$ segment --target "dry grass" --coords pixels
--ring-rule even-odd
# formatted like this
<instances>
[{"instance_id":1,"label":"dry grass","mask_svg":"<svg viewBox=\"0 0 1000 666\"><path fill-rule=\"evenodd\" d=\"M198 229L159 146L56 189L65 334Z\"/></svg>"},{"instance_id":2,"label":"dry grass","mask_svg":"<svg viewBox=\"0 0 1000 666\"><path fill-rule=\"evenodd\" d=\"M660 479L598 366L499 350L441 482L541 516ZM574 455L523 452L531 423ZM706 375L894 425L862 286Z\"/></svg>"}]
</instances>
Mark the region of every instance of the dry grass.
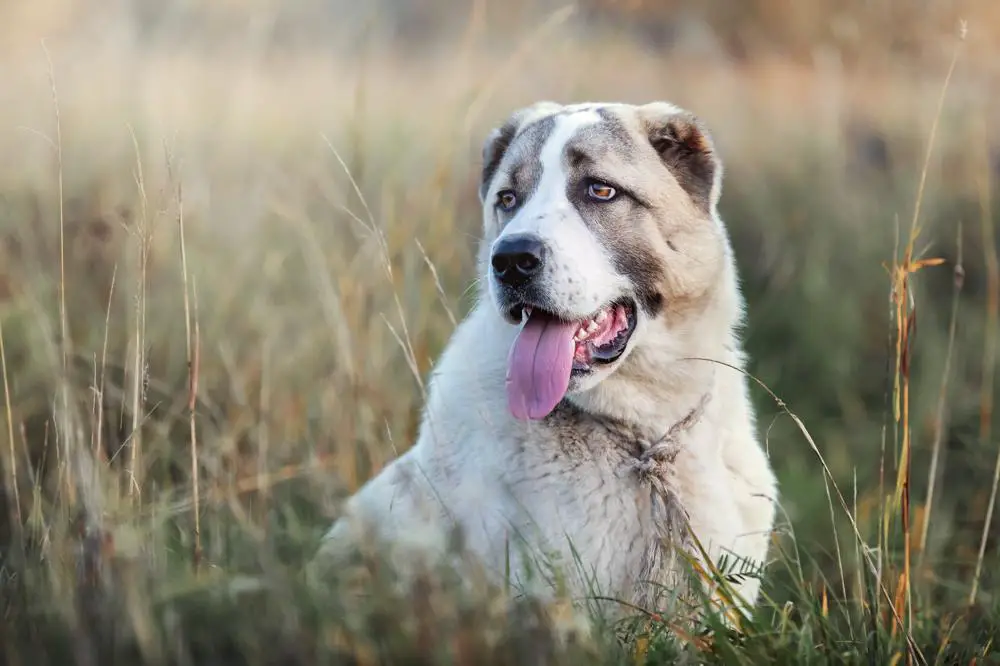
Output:
<instances>
[{"instance_id":1,"label":"dry grass","mask_svg":"<svg viewBox=\"0 0 1000 666\"><path fill-rule=\"evenodd\" d=\"M357 664L421 651L462 663L523 663L527 655L615 664L635 650L649 663L666 663L678 646L654 627L623 651L599 632L584 640L574 619L529 608L509 619L497 605L454 597L443 582L403 600L384 582L372 582L366 602L305 585L297 576L338 501L414 440L425 376L468 301L478 227L477 164L482 136L514 107L541 98L669 99L699 112L714 131L728 167L722 210L732 229L750 303L748 343L758 379L762 429L781 477L784 520L760 618L743 618L743 635L689 636L685 647L723 664L789 660L855 663L988 658L996 601L995 469L1000 469L991 429L998 283L990 196L999 167L1000 139L983 120L996 110L977 22L951 75L955 31L915 31L912 38L950 47L922 68L892 66L884 52L851 51L861 67L781 61L753 46L762 35L800 35L798 26L821 26L822 10L782 25L776 3L759 2L741 60L700 60L643 49L613 30L582 32L573 11L518 2L518 12L544 17L515 32L499 28L489 3L475 3L450 52L393 50L374 37L354 55L316 45L269 48L275 5L260 1L247 8L225 5L186 39L140 36L118 8L39 3L0 8L0 150L14 158L0 164L0 366L4 381L2 575L3 646L24 646L9 659L111 663L108 650L153 662L224 658L256 663L317 663L326 655L351 653ZM719 3L703 5L721 34L732 30ZM899 219L912 219L901 256L894 246ZM887 310L883 262L891 265L892 309ZM986 16L990 5L976 4L970 16Z\"/></svg>"}]
</instances>

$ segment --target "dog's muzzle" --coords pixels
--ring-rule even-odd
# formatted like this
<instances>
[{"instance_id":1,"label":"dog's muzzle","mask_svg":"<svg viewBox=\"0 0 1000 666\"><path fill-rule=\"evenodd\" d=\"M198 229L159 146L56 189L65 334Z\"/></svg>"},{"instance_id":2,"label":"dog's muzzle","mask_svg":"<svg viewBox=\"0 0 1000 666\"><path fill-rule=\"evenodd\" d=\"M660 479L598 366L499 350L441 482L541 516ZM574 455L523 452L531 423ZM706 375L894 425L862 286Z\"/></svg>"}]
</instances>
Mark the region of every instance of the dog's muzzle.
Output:
<instances>
[{"instance_id":1,"label":"dog's muzzle","mask_svg":"<svg viewBox=\"0 0 1000 666\"><path fill-rule=\"evenodd\" d=\"M549 251L544 242L533 234L516 234L498 239L493 249L491 260L492 271L499 285L515 289L522 289L526 287L543 272Z\"/></svg>"}]
</instances>

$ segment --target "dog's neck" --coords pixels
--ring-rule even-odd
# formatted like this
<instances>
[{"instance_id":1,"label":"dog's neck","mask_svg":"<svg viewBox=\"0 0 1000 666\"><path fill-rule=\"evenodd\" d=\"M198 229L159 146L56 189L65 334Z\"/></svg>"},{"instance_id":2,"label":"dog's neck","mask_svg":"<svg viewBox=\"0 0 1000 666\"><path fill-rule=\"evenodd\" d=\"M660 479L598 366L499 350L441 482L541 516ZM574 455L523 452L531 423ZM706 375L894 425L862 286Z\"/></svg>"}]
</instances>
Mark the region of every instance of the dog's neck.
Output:
<instances>
[{"instance_id":1,"label":"dog's neck","mask_svg":"<svg viewBox=\"0 0 1000 666\"><path fill-rule=\"evenodd\" d=\"M716 385L719 371L710 361L686 361L678 360L670 367L663 368L656 379L644 371L641 377L612 376L593 389L569 398L577 407L590 414L617 422L636 432L641 437L656 440L703 405L706 396L713 397L719 392Z\"/></svg>"}]
</instances>

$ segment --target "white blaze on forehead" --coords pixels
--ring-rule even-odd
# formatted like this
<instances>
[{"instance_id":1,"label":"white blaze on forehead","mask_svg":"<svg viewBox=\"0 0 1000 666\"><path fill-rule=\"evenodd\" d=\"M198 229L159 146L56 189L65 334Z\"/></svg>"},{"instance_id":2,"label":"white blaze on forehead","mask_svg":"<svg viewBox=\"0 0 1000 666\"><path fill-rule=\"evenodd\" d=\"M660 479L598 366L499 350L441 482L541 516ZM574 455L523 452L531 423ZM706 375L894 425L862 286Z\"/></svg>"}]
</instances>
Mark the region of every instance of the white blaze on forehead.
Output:
<instances>
[{"instance_id":1,"label":"white blaze on forehead","mask_svg":"<svg viewBox=\"0 0 1000 666\"><path fill-rule=\"evenodd\" d=\"M533 208L540 207L545 209L541 214L552 215L561 209L572 207L566 195L566 187L569 177L564 160L566 146L581 129L599 123L602 118L594 111L589 110L555 117L555 125L549 137L542 146L539 156L541 168L541 176L534 195L527 205Z\"/></svg>"},{"instance_id":2,"label":"white blaze on forehead","mask_svg":"<svg viewBox=\"0 0 1000 666\"><path fill-rule=\"evenodd\" d=\"M544 288L554 305L567 312L581 317L589 315L623 295L628 283L615 269L608 251L583 220L567 195L570 174L565 159L566 146L582 129L600 122L602 118L594 109L586 109L554 117L554 127L539 151L540 177L533 193L500 234L500 238L515 234L533 234L539 237L550 249L544 273Z\"/></svg>"}]
</instances>

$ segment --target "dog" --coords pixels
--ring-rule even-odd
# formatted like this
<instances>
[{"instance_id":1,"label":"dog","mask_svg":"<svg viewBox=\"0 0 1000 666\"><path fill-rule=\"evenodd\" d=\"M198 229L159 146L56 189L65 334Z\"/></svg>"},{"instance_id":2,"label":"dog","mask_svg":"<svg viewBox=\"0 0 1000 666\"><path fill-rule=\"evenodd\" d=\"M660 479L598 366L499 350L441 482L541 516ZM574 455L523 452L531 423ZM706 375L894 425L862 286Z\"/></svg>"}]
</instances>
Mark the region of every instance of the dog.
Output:
<instances>
[{"instance_id":1,"label":"dog","mask_svg":"<svg viewBox=\"0 0 1000 666\"><path fill-rule=\"evenodd\" d=\"M745 308L729 236L717 210L724 170L709 132L694 114L664 101L645 104L539 102L514 112L485 142L479 194L483 217L477 304L458 326L433 371L417 442L351 495L320 547L317 560L329 559L366 534L412 553L445 553L455 529L490 578L542 596L555 594L555 583L544 571L562 570L558 583L578 596L600 595L648 608L662 607L664 591L680 590L684 558L710 570L726 557L762 567L767 558L777 499L776 479L757 434L740 336ZM736 576L732 586L740 605L751 610L759 598L759 576Z\"/></svg>"}]
</instances>

